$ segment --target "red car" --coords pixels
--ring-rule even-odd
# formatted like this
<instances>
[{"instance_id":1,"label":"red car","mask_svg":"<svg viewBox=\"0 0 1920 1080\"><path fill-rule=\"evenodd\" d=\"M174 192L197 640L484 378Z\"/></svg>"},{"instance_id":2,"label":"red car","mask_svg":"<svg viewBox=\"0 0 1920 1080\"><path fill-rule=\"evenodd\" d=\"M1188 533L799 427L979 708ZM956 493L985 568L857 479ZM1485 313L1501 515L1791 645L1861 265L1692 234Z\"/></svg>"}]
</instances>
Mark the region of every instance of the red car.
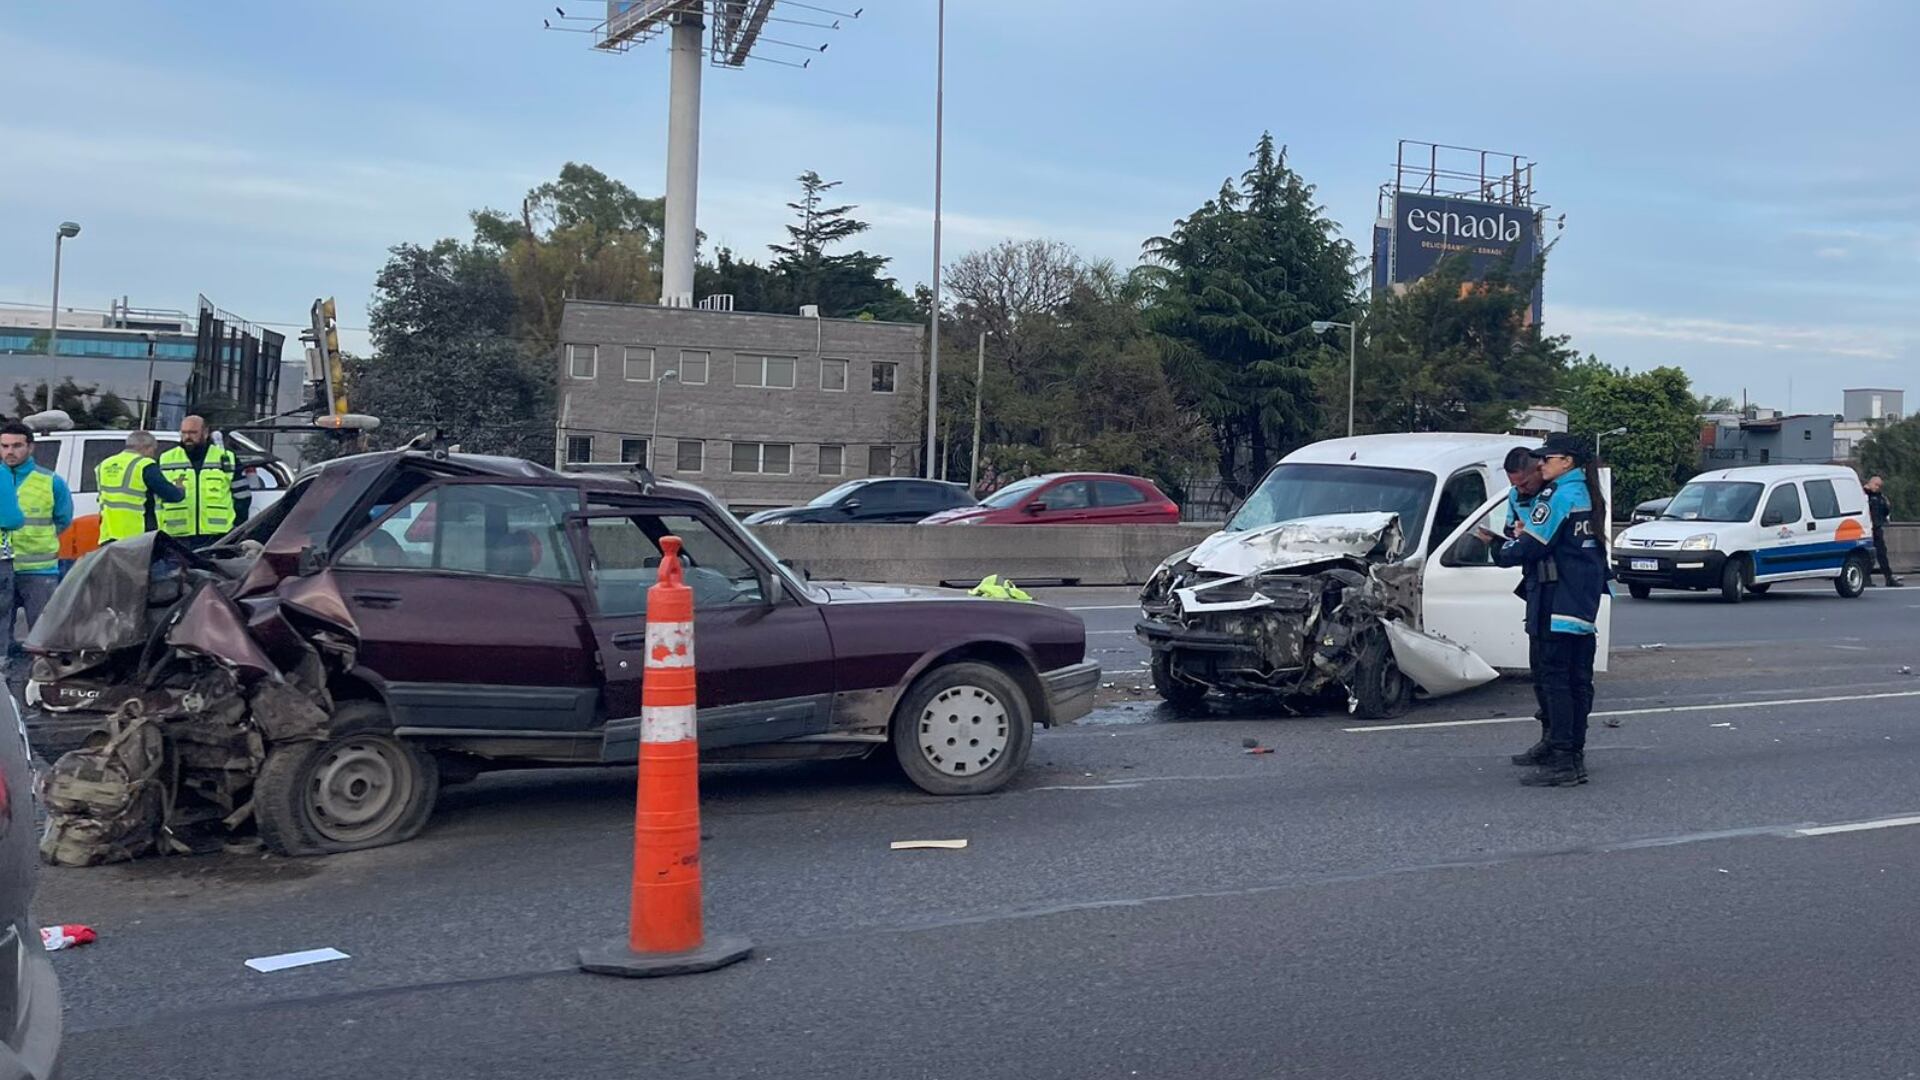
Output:
<instances>
[{"instance_id":1,"label":"red car","mask_svg":"<svg viewBox=\"0 0 1920 1080\"><path fill-rule=\"evenodd\" d=\"M952 509L924 518L919 524L931 525L1136 524L1164 524L1180 522L1180 509L1149 480L1133 476L1101 473L1054 473L1019 480L995 492L974 506Z\"/></svg>"}]
</instances>

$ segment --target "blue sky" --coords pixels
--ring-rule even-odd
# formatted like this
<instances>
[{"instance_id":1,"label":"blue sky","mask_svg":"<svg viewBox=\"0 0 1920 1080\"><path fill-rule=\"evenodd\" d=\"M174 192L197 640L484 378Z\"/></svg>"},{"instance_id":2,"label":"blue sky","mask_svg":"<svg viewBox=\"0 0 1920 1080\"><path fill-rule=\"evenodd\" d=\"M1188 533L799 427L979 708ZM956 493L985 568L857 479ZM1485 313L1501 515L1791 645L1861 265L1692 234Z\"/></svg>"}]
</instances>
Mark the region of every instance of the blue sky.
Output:
<instances>
[{"instance_id":1,"label":"blue sky","mask_svg":"<svg viewBox=\"0 0 1920 1080\"><path fill-rule=\"evenodd\" d=\"M1413 4L1204 0L951 0L948 12L945 245L949 257L1008 237L1049 236L1122 263L1237 172L1261 130L1271 129L1351 238L1363 246L1400 137L1488 147L1536 158L1538 187L1568 224L1548 270L1547 325L1614 364L1685 366L1700 389L1785 407L1837 410L1843 385L1920 386L1920 8L1906 0ZM595 54L584 37L540 30L553 5L532 0L146 0L9 0L0 22L0 301L47 301L53 226L70 217L86 228L68 247L62 302L91 307L128 293L137 305L190 307L197 293L258 322L301 321L313 296L338 295L345 324L358 327L387 246L465 233L469 208L509 205L568 160L588 161L648 194L664 185L666 55L660 44L621 57ZM865 239L908 285L930 276L934 0L865 0L866 14L833 33L783 25L776 36L832 44L807 72L769 65L706 73L700 225L711 239L757 255L778 236L795 175L809 168L835 179L874 227Z\"/></svg>"}]
</instances>

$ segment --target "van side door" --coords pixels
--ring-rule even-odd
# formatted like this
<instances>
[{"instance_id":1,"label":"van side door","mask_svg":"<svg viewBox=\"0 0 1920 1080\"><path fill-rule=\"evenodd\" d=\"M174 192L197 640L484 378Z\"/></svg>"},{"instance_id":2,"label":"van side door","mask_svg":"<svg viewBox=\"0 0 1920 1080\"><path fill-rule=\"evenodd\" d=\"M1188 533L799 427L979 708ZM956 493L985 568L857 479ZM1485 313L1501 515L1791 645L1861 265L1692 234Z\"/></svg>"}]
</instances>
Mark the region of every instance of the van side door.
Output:
<instances>
[{"instance_id":1,"label":"van side door","mask_svg":"<svg viewBox=\"0 0 1920 1080\"><path fill-rule=\"evenodd\" d=\"M1799 483L1793 479L1776 483L1763 500L1753 558L1753 575L1755 580L1777 579L1829 568L1825 564L1830 561L1832 569L1838 571L1839 557L1819 550L1826 545L1812 543L1810 533L1818 527L1808 518Z\"/></svg>"}]
</instances>

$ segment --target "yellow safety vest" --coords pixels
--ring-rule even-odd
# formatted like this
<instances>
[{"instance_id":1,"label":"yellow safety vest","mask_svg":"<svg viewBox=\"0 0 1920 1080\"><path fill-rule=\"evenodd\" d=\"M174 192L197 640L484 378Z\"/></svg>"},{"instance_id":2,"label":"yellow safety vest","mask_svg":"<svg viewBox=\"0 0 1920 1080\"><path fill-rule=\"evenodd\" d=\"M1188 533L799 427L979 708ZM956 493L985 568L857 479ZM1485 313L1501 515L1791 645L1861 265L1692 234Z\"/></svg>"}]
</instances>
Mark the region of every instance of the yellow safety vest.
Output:
<instances>
[{"instance_id":1,"label":"yellow safety vest","mask_svg":"<svg viewBox=\"0 0 1920 1080\"><path fill-rule=\"evenodd\" d=\"M59 555L59 536L54 524L54 490L52 473L37 467L16 482L17 501L25 519L24 527L8 534L7 539L12 551L14 570L19 573L53 570L57 568Z\"/></svg>"},{"instance_id":2,"label":"yellow safety vest","mask_svg":"<svg viewBox=\"0 0 1920 1080\"><path fill-rule=\"evenodd\" d=\"M101 462L95 469L100 506L100 539L101 543L132 538L148 531L147 516L148 491L144 468L149 459L131 451L124 451Z\"/></svg>"},{"instance_id":3,"label":"yellow safety vest","mask_svg":"<svg viewBox=\"0 0 1920 1080\"><path fill-rule=\"evenodd\" d=\"M178 537L223 536L234 528L236 513L232 491L234 456L220 446L208 446L202 467L195 468L184 448L175 446L160 458L162 470L171 482L183 489L186 499L178 503L164 503L159 510L159 527L170 535Z\"/></svg>"}]
</instances>

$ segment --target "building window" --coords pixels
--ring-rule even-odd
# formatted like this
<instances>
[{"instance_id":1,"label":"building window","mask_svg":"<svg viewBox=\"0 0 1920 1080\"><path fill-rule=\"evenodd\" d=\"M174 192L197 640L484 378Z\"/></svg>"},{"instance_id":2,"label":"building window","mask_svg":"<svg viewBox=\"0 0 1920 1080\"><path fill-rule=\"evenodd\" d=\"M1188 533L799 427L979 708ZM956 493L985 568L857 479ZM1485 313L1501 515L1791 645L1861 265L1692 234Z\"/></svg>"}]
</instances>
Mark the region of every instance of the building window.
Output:
<instances>
[{"instance_id":1,"label":"building window","mask_svg":"<svg viewBox=\"0 0 1920 1080\"><path fill-rule=\"evenodd\" d=\"M1803 441L1811 441L1812 437L1812 433L1811 429L1803 429Z\"/></svg>"},{"instance_id":2,"label":"building window","mask_svg":"<svg viewBox=\"0 0 1920 1080\"><path fill-rule=\"evenodd\" d=\"M1761 448L1759 460L1763 464L1770 462L1770 448Z\"/></svg>"},{"instance_id":3,"label":"building window","mask_svg":"<svg viewBox=\"0 0 1920 1080\"><path fill-rule=\"evenodd\" d=\"M844 359L825 358L821 360L820 390L836 392L846 390L848 383L849 362Z\"/></svg>"},{"instance_id":4,"label":"building window","mask_svg":"<svg viewBox=\"0 0 1920 1080\"><path fill-rule=\"evenodd\" d=\"M791 473L791 444L736 442L732 444L732 472L742 474L758 474L787 475Z\"/></svg>"},{"instance_id":5,"label":"building window","mask_svg":"<svg viewBox=\"0 0 1920 1080\"><path fill-rule=\"evenodd\" d=\"M569 464L579 464L591 462L593 449L593 440L591 436L568 436L566 440L566 452L565 461Z\"/></svg>"},{"instance_id":6,"label":"building window","mask_svg":"<svg viewBox=\"0 0 1920 1080\"><path fill-rule=\"evenodd\" d=\"M706 351L682 350L680 354L678 381L685 385L705 385L708 381L710 353Z\"/></svg>"},{"instance_id":7,"label":"building window","mask_svg":"<svg viewBox=\"0 0 1920 1080\"><path fill-rule=\"evenodd\" d=\"M648 464L648 440L644 438L622 438L620 444L620 462L628 464Z\"/></svg>"},{"instance_id":8,"label":"building window","mask_svg":"<svg viewBox=\"0 0 1920 1080\"><path fill-rule=\"evenodd\" d=\"M870 446L868 452L868 476L887 476L892 475L893 468L894 448L888 444L880 446Z\"/></svg>"},{"instance_id":9,"label":"building window","mask_svg":"<svg viewBox=\"0 0 1920 1080\"><path fill-rule=\"evenodd\" d=\"M896 389L897 373L898 364L891 362L874 362L872 366L871 379L871 390L876 393L894 393Z\"/></svg>"},{"instance_id":10,"label":"building window","mask_svg":"<svg viewBox=\"0 0 1920 1080\"><path fill-rule=\"evenodd\" d=\"M698 473L704 469L704 442L697 440L681 440L677 443L676 456L676 471L686 473Z\"/></svg>"},{"instance_id":11,"label":"building window","mask_svg":"<svg viewBox=\"0 0 1920 1080\"><path fill-rule=\"evenodd\" d=\"M568 359L568 373L571 378L589 380L595 378L597 366L597 346L570 344L566 346Z\"/></svg>"},{"instance_id":12,"label":"building window","mask_svg":"<svg viewBox=\"0 0 1920 1080\"><path fill-rule=\"evenodd\" d=\"M844 474L844 446L823 444L819 448L819 473L823 476L839 476Z\"/></svg>"},{"instance_id":13,"label":"building window","mask_svg":"<svg viewBox=\"0 0 1920 1080\"><path fill-rule=\"evenodd\" d=\"M654 359L654 350L649 347L629 347L624 348L624 380L629 381L651 381L653 377Z\"/></svg>"},{"instance_id":14,"label":"building window","mask_svg":"<svg viewBox=\"0 0 1920 1080\"><path fill-rule=\"evenodd\" d=\"M737 355L735 362L735 385L739 387L757 387L787 389L794 389L797 358L789 356L751 356Z\"/></svg>"}]
</instances>

